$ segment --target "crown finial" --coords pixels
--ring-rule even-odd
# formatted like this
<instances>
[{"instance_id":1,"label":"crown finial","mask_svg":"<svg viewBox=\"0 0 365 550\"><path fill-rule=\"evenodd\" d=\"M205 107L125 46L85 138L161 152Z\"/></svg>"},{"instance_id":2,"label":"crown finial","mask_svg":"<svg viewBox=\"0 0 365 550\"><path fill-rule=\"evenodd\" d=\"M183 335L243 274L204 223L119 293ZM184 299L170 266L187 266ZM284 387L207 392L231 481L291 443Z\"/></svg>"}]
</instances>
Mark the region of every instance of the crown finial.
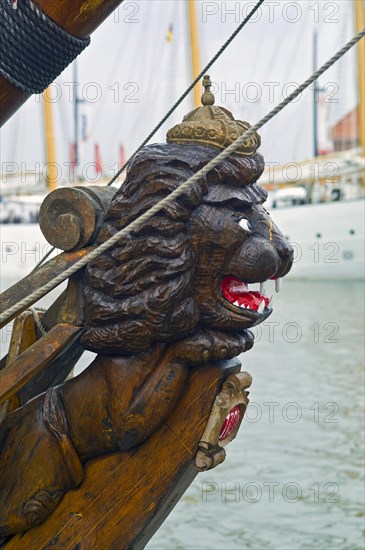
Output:
<instances>
[{"instance_id":1,"label":"crown finial","mask_svg":"<svg viewBox=\"0 0 365 550\"><path fill-rule=\"evenodd\" d=\"M212 84L209 75L205 75L203 78L203 83L204 91L201 98L201 102L203 106L212 105L214 105L215 101L215 98L213 94L210 90L210 88Z\"/></svg>"},{"instance_id":2,"label":"crown finial","mask_svg":"<svg viewBox=\"0 0 365 550\"><path fill-rule=\"evenodd\" d=\"M223 149L229 145L247 130L250 128L249 123L234 119L233 115L227 109L214 105L215 99L213 94L210 89L212 85L209 75L204 75L202 83L204 90L201 98L202 106L197 108L185 115L182 122L176 125L167 132L166 139L168 143L187 144L198 144L219 149ZM260 145L260 137L255 131L235 152L235 154L248 157L253 156Z\"/></svg>"}]
</instances>

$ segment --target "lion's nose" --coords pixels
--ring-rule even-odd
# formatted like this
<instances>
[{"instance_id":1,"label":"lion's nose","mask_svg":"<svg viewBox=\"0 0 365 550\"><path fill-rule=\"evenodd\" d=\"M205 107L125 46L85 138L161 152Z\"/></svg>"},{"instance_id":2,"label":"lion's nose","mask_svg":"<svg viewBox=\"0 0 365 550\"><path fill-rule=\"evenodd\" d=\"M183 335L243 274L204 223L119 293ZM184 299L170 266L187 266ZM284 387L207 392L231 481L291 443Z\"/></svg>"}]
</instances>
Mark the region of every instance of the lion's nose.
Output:
<instances>
[{"instance_id":1,"label":"lion's nose","mask_svg":"<svg viewBox=\"0 0 365 550\"><path fill-rule=\"evenodd\" d=\"M294 250L289 241L285 238L283 240L282 238L278 245L278 251L280 258L284 259L285 260L293 260L294 254Z\"/></svg>"},{"instance_id":2,"label":"lion's nose","mask_svg":"<svg viewBox=\"0 0 365 550\"><path fill-rule=\"evenodd\" d=\"M276 277L282 277L286 275L290 270L293 264L294 256L294 250L293 248L287 239L283 238L277 245L277 252L279 256L281 263L280 267L276 274Z\"/></svg>"}]
</instances>

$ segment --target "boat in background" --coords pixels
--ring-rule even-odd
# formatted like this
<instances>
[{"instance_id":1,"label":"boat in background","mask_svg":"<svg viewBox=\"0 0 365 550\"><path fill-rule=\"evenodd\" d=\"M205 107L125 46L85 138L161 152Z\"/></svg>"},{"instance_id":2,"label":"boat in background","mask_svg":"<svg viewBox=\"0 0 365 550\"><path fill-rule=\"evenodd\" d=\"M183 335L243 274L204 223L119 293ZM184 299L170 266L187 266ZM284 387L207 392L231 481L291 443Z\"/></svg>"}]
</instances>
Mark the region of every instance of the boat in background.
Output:
<instances>
[{"instance_id":1,"label":"boat in background","mask_svg":"<svg viewBox=\"0 0 365 550\"><path fill-rule=\"evenodd\" d=\"M357 48L358 86L358 105L338 121L329 132L326 126L325 106L318 83L314 88L313 95L314 158L278 166L267 166L260 180L260 185L266 188L269 193L268 208L275 209L274 218L296 250L295 265L287 278L321 280L352 280L363 279L365 275L364 253L365 247L364 206L365 176L365 46L362 40ZM365 27L364 3L354 0L356 31ZM317 38L315 33L313 43L314 72L316 70L317 46Z\"/></svg>"},{"instance_id":2,"label":"boat in background","mask_svg":"<svg viewBox=\"0 0 365 550\"><path fill-rule=\"evenodd\" d=\"M269 191L268 209L275 209L274 218L293 244L297 252L295 265L290 274L289 278L332 279L358 279L364 277L364 218L363 201L365 185L364 105L365 101L364 47L358 44L359 106L338 122L332 130L332 146L329 142L325 125L324 107L319 86L315 87L313 92L314 144L314 157L306 160L273 167L268 165L259 183ZM34 178L34 183L26 181L27 197L17 183L17 176L6 176L13 193L6 197L7 191L3 185L3 200L0 204L1 237L3 250L1 268L6 263L7 270L17 276L23 276L36 265L40 258L36 255L28 255L27 264L22 261L21 249L40 250L49 246L36 225L38 207L31 197L37 192L38 200L52 190L52 180L58 177L47 171L47 177ZM191 75L193 80L200 71L200 54L198 28L196 16L191 8L192 4L187 2L190 41ZM44 101L46 165L51 165L55 158L51 102ZM74 105L74 115L73 160L77 165L79 153L79 137L80 115L77 108L82 101L75 100ZM26 223L26 243L16 242L15 236L18 232L13 221ZM354 0L358 29L364 26L364 15L359 8L361 3ZM193 107L199 106L199 94L195 89L193 99ZM105 185L109 178L103 177L98 180L97 185ZM76 63L74 63L74 82L78 81ZM73 185L83 184L75 177ZM316 39L314 45L314 60L316 57ZM357 129L357 135L350 134ZM19 220L19 211L23 216Z\"/></svg>"},{"instance_id":3,"label":"boat in background","mask_svg":"<svg viewBox=\"0 0 365 550\"><path fill-rule=\"evenodd\" d=\"M296 254L294 266L288 277L293 279L332 280L354 280L363 279L365 270L364 263L364 181L365 159L358 148L318 157L298 163L266 169L259 183L269 191L267 208L272 211L274 219L294 247ZM294 180L299 171L301 177ZM286 174L286 182L282 176Z\"/></svg>"},{"instance_id":4,"label":"boat in background","mask_svg":"<svg viewBox=\"0 0 365 550\"><path fill-rule=\"evenodd\" d=\"M70 178L59 179L58 173L56 151L56 144L51 96L52 91L48 87L43 94L42 102L44 129L44 145L45 163L43 167L39 166L38 170L0 174L1 187L0 202L0 234L1 248L0 271L3 274L7 273L10 278L3 281L1 291L5 290L7 286L13 282L13 278L22 278L33 270L46 254L50 257L56 256L60 251L55 249L50 255L51 246L45 238L39 226L39 210L46 196L57 188L87 185L91 182L82 178L78 171L80 149L79 114L78 105L83 102L76 97L74 109L74 141L71 148L70 171ZM110 177L103 173L100 151L95 144L95 171L98 175L97 180L93 182L93 186L104 186L109 183ZM116 179L115 186L118 187L125 176L124 172ZM77 83L77 61L74 60L74 78ZM120 162L122 162L122 146L120 146Z\"/></svg>"},{"instance_id":5,"label":"boat in background","mask_svg":"<svg viewBox=\"0 0 365 550\"><path fill-rule=\"evenodd\" d=\"M291 274L288 278L296 279L327 280L359 280L364 278L364 200L349 200L337 202L312 204L276 209L275 214L275 221L285 233L295 250L295 259Z\"/></svg>"}]
</instances>

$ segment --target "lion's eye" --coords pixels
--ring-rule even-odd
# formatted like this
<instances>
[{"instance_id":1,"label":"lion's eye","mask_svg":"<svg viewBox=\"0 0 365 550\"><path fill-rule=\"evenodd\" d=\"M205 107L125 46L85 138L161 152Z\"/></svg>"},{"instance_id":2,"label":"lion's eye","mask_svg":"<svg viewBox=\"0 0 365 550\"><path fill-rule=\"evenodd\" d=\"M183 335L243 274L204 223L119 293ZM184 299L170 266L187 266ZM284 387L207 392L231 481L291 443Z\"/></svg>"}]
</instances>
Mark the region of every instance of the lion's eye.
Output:
<instances>
[{"instance_id":1,"label":"lion's eye","mask_svg":"<svg viewBox=\"0 0 365 550\"><path fill-rule=\"evenodd\" d=\"M247 231L251 231L252 229L250 222L247 219L243 218L239 221L239 224L243 229Z\"/></svg>"}]
</instances>

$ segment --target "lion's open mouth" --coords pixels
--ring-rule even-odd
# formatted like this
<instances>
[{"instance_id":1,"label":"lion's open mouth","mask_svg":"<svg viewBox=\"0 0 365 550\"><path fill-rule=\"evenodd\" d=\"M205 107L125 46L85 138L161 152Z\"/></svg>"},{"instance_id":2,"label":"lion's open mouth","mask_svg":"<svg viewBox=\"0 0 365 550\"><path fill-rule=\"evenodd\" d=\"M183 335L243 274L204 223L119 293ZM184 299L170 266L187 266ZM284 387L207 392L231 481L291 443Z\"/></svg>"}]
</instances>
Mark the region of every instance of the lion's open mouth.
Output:
<instances>
[{"instance_id":1,"label":"lion's open mouth","mask_svg":"<svg viewBox=\"0 0 365 550\"><path fill-rule=\"evenodd\" d=\"M221 289L223 297L235 306L247 311L248 310L254 311L260 314L264 312L265 309L271 309L272 301L264 292L264 286L260 286L260 291L249 290L249 285L236 277L228 276L221 281Z\"/></svg>"}]
</instances>

